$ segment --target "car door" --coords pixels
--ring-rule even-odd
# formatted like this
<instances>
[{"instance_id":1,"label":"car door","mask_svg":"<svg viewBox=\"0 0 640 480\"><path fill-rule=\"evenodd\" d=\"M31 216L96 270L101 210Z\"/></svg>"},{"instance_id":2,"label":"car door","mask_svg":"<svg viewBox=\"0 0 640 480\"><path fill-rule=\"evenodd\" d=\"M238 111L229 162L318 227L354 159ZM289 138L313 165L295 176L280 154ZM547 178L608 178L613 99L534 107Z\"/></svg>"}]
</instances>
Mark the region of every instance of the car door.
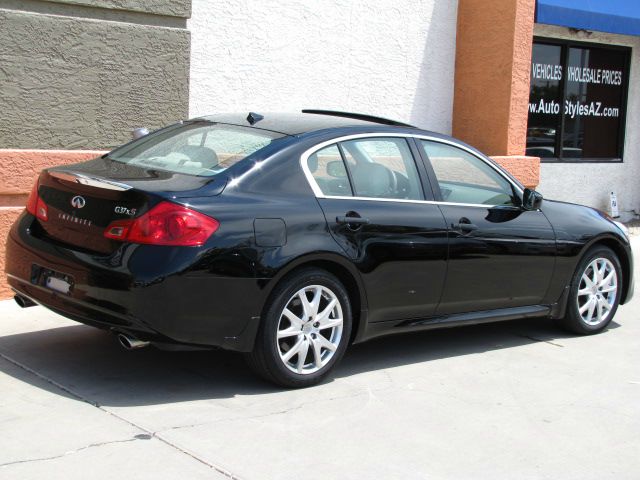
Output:
<instances>
[{"instance_id":1,"label":"car door","mask_svg":"<svg viewBox=\"0 0 640 480\"><path fill-rule=\"evenodd\" d=\"M449 231L449 248L447 277L437 314L446 314L543 304L554 270L556 249L554 230L541 210L528 211L521 208L521 193L519 188L487 161L471 150L441 141L421 139L417 142L426 162L426 166Z\"/></svg>"},{"instance_id":2,"label":"car door","mask_svg":"<svg viewBox=\"0 0 640 480\"><path fill-rule=\"evenodd\" d=\"M423 181L427 175L423 162L416 162L417 148L405 138L390 136L370 136L362 138L348 138L313 151L303 158L303 164L326 218L331 235L358 268L365 286L369 310L368 322L427 317L433 315L442 292L446 267L447 243L447 231L444 219L437 205L426 201L434 199L430 190L425 192Z\"/></svg>"}]
</instances>

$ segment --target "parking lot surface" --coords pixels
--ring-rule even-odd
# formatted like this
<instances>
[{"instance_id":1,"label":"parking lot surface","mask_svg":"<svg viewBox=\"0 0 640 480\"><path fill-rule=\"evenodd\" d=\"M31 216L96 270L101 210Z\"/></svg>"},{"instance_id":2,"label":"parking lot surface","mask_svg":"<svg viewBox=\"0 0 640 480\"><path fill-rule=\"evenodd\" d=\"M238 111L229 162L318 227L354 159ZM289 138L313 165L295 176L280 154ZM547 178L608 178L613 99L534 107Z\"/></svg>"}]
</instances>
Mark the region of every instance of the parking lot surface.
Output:
<instances>
[{"instance_id":1,"label":"parking lot surface","mask_svg":"<svg viewBox=\"0 0 640 480\"><path fill-rule=\"evenodd\" d=\"M562 333L547 319L534 319L388 337L352 347L333 378L319 387L293 391L279 390L251 376L240 356L225 352L168 352L150 348L125 352L111 334L69 321L38 306L22 310L10 300L0 304L0 479L204 478L275 479L349 479L528 478L571 479L640 478L640 297L639 293L631 303L620 308L609 330L597 336L579 337ZM636 259L640 258L640 237L633 238Z\"/></svg>"}]
</instances>

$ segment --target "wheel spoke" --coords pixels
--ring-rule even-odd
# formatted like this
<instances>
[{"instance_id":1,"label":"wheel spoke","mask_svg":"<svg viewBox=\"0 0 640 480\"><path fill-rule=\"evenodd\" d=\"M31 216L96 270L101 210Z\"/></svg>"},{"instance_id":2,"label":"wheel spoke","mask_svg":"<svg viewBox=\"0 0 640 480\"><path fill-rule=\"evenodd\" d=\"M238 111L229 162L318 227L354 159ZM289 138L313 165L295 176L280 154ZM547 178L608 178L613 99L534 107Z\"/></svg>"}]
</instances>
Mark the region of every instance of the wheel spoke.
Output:
<instances>
[{"instance_id":1,"label":"wheel spoke","mask_svg":"<svg viewBox=\"0 0 640 480\"><path fill-rule=\"evenodd\" d=\"M320 368L322 365L322 348L316 337L316 339L312 339L312 345L314 357L314 361L316 368Z\"/></svg>"},{"instance_id":2,"label":"wheel spoke","mask_svg":"<svg viewBox=\"0 0 640 480\"><path fill-rule=\"evenodd\" d=\"M600 288L601 287L609 286L613 284L615 279L615 271L611 271L607 276L603 278L603 279L599 284Z\"/></svg>"},{"instance_id":3,"label":"wheel spoke","mask_svg":"<svg viewBox=\"0 0 640 480\"><path fill-rule=\"evenodd\" d=\"M587 314L587 320L591 320L593 317L594 312L596 305L597 301L596 303L595 298L592 297L589 301L589 306Z\"/></svg>"},{"instance_id":4,"label":"wheel spoke","mask_svg":"<svg viewBox=\"0 0 640 480\"><path fill-rule=\"evenodd\" d=\"M323 330L336 327L341 326L343 322L343 318L337 318L333 319L326 319L325 321L321 322L319 329Z\"/></svg>"},{"instance_id":5,"label":"wheel spoke","mask_svg":"<svg viewBox=\"0 0 640 480\"><path fill-rule=\"evenodd\" d=\"M316 338L316 342L318 342L319 343L321 347L325 348L333 352L337 349L336 345L335 345L324 337L323 335L318 335Z\"/></svg>"},{"instance_id":6,"label":"wheel spoke","mask_svg":"<svg viewBox=\"0 0 640 480\"><path fill-rule=\"evenodd\" d=\"M296 354L299 352L304 341L304 338L300 338L291 348L291 349L286 352L282 357L283 361L286 363Z\"/></svg>"},{"instance_id":7,"label":"wheel spoke","mask_svg":"<svg viewBox=\"0 0 640 480\"><path fill-rule=\"evenodd\" d=\"M320 303L322 296L322 287L319 286L315 288L313 298L310 304L310 316L315 319L317 316Z\"/></svg>"},{"instance_id":8,"label":"wheel spoke","mask_svg":"<svg viewBox=\"0 0 640 480\"><path fill-rule=\"evenodd\" d=\"M298 355L297 367L298 373L302 373L305 363L306 358L309 348L309 341L306 339L304 339L301 344L301 347L299 348Z\"/></svg>"},{"instance_id":9,"label":"wheel spoke","mask_svg":"<svg viewBox=\"0 0 640 480\"><path fill-rule=\"evenodd\" d=\"M292 326L296 326L301 327L303 323L303 320L297 316L287 308L286 307L283 311L283 316L284 316L288 319Z\"/></svg>"},{"instance_id":10,"label":"wheel spoke","mask_svg":"<svg viewBox=\"0 0 640 480\"><path fill-rule=\"evenodd\" d=\"M592 292L591 288L588 287L583 289L578 290L578 296L590 295Z\"/></svg>"},{"instance_id":11,"label":"wheel spoke","mask_svg":"<svg viewBox=\"0 0 640 480\"><path fill-rule=\"evenodd\" d=\"M306 295L306 290L301 290L303 291L298 292L298 298L300 299L303 310L304 321L306 321L311 315L311 306Z\"/></svg>"},{"instance_id":12,"label":"wheel spoke","mask_svg":"<svg viewBox=\"0 0 640 480\"><path fill-rule=\"evenodd\" d=\"M597 318L598 322L602 320L603 310L601 301L598 300L596 303L597 305Z\"/></svg>"},{"instance_id":13,"label":"wheel spoke","mask_svg":"<svg viewBox=\"0 0 640 480\"><path fill-rule=\"evenodd\" d=\"M601 292L604 293L613 292L617 290L617 286L615 285L610 285L612 286L604 287L602 288Z\"/></svg>"},{"instance_id":14,"label":"wheel spoke","mask_svg":"<svg viewBox=\"0 0 640 480\"><path fill-rule=\"evenodd\" d=\"M337 303L337 299L332 299L322 312L319 313L316 319L321 325L326 321L332 312L335 307Z\"/></svg>"},{"instance_id":15,"label":"wheel spoke","mask_svg":"<svg viewBox=\"0 0 640 480\"><path fill-rule=\"evenodd\" d=\"M603 280L607 266L607 264L605 261L601 261L601 266L598 270L598 281L600 284Z\"/></svg>"},{"instance_id":16,"label":"wheel spoke","mask_svg":"<svg viewBox=\"0 0 640 480\"><path fill-rule=\"evenodd\" d=\"M595 261L591 263L592 277L592 282L593 284L597 284L598 282L598 274L597 261Z\"/></svg>"},{"instance_id":17,"label":"wheel spoke","mask_svg":"<svg viewBox=\"0 0 640 480\"><path fill-rule=\"evenodd\" d=\"M588 309L591 304L593 300L593 297L590 297L588 301L583 304L579 309L579 313L582 314Z\"/></svg>"},{"instance_id":18,"label":"wheel spoke","mask_svg":"<svg viewBox=\"0 0 640 480\"><path fill-rule=\"evenodd\" d=\"M609 312L608 311L612 308L610 304L608 303L606 299L602 298L599 298L601 299L598 299L598 304L600 308L601 306L603 313Z\"/></svg>"},{"instance_id":19,"label":"wheel spoke","mask_svg":"<svg viewBox=\"0 0 640 480\"><path fill-rule=\"evenodd\" d=\"M301 335L302 334L300 329L301 328L292 326L283 330L279 330L277 334L278 339L285 338L293 336Z\"/></svg>"}]
</instances>

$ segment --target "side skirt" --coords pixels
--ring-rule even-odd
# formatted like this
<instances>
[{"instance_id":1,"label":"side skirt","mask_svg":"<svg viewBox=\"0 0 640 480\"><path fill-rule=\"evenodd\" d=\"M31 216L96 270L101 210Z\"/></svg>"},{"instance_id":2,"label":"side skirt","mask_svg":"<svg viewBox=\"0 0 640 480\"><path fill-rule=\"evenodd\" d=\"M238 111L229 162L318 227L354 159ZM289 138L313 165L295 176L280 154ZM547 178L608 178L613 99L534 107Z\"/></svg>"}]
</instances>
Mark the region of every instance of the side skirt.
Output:
<instances>
[{"instance_id":1,"label":"side skirt","mask_svg":"<svg viewBox=\"0 0 640 480\"><path fill-rule=\"evenodd\" d=\"M365 332L353 343L357 343L377 337L390 334L445 328L503 321L527 318L548 317L552 314L553 307L549 305L534 305L528 306L489 310L447 315L418 319L378 322L367 324Z\"/></svg>"}]
</instances>

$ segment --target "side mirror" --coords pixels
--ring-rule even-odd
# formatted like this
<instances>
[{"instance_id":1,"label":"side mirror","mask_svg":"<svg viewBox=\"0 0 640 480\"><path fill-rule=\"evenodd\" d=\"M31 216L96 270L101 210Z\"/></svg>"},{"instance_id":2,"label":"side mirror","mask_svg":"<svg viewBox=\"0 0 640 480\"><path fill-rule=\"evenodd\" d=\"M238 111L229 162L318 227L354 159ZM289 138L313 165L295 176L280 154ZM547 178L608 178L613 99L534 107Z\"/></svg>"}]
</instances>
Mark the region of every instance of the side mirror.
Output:
<instances>
[{"instance_id":1,"label":"side mirror","mask_svg":"<svg viewBox=\"0 0 640 480\"><path fill-rule=\"evenodd\" d=\"M327 163L326 168L327 174L332 177L337 178L343 178L347 177L347 174L344 163L340 160L336 161L331 161Z\"/></svg>"},{"instance_id":2,"label":"side mirror","mask_svg":"<svg viewBox=\"0 0 640 480\"><path fill-rule=\"evenodd\" d=\"M543 197L540 193L527 187L524 191L523 196L522 207L526 210L537 210L541 208Z\"/></svg>"}]
</instances>

